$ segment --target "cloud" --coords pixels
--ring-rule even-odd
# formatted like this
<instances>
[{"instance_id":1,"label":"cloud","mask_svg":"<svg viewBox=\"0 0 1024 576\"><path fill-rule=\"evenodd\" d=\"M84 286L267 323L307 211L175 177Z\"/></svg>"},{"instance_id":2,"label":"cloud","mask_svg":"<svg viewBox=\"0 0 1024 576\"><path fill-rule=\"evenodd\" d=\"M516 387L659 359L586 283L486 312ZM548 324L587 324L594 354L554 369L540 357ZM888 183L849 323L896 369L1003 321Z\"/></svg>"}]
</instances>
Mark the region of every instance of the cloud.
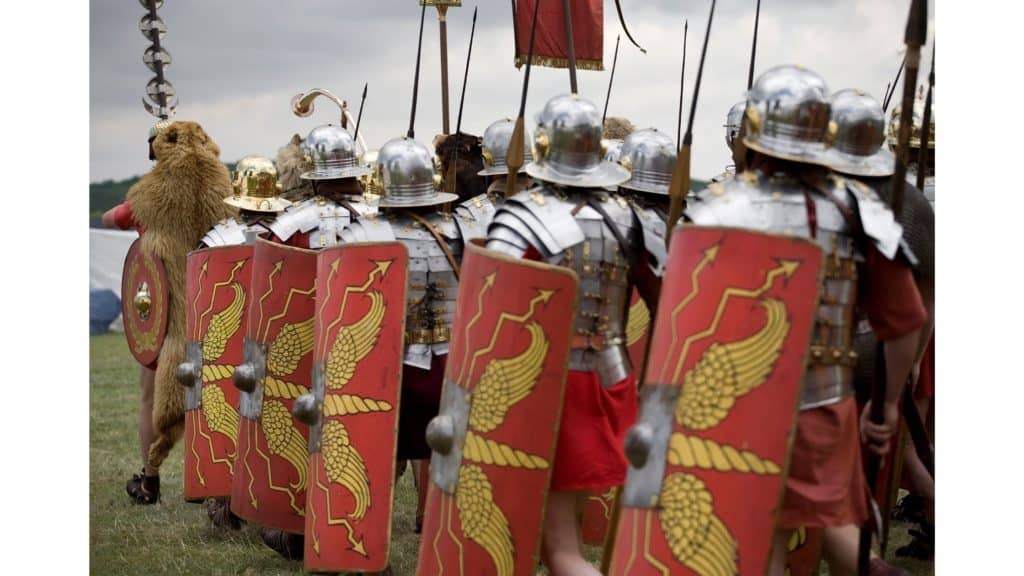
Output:
<instances>
[{"instance_id":1,"label":"cloud","mask_svg":"<svg viewBox=\"0 0 1024 576\"><path fill-rule=\"evenodd\" d=\"M166 74L179 95L178 117L198 120L221 146L223 159L230 161L251 153L273 156L294 132L304 135L319 123L337 121L337 111L323 102L311 118L296 118L289 111L291 96L314 87L328 88L356 109L364 81L370 84L361 130L372 148L407 131L420 10L412 0L347 1L305 0L301 2L174 0L159 10L169 29L163 43L175 59ZM899 66L908 3L888 0L828 1L766 0L762 6L756 71L781 63L801 63L823 75L832 90L857 86L878 97ZM145 137L154 119L142 110L140 98L151 75L140 59L148 42L137 29L143 11L138 3L121 0L92 0L90 24L90 164L92 180L119 178L147 171ZM689 17L685 125L710 3L647 0L622 3L629 27L648 53L642 54L623 39L608 114L628 117L639 127L653 126L675 137L678 101L683 19ZM713 177L729 162L722 127L727 110L745 91L755 2L718 2L694 127L693 168L695 177ZM462 130L479 135L492 120L517 114L523 72L514 68L511 5L504 0L481 1ZM441 130L440 61L436 11L428 7L425 24L416 136L426 143ZM448 12L450 116L454 131L473 4L468 0ZM527 125L549 97L569 91L567 71L537 68L531 77ZM580 93L603 107L609 72L579 71ZM613 2L605 2L605 63L609 70L619 25ZM927 50L921 70L927 70L930 54Z\"/></svg>"}]
</instances>

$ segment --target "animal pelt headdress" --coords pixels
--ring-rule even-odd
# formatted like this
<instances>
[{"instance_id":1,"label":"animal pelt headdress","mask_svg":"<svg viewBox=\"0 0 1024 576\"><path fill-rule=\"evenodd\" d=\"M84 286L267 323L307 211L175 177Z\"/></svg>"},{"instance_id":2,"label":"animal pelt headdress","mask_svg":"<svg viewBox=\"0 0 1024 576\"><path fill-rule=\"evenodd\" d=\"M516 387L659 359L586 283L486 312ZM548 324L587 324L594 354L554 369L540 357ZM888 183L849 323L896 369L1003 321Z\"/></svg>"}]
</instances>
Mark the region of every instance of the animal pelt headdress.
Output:
<instances>
[{"instance_id":1,"label":"animal pelt headdress","mask_svg":"<svg viewBox=\"0 0 1024 576\"><path fill-rule=\"evenodd\" d=\"M603 133L603 139L623 140L630 134L635 131L635 127L628 119L620 117L609 117L604 120Z\"/></svg>"},{"instance_id":2,"label":"animal pelt headdress","mask_svg":"<svg viewBox=\"0 0 1024 576\"><path fill-rule=\"evenodd\" d=\"M298 134L294 134L289 142L278 150L274 163L278 173L278 181L282 190L281 197L291 201L299 201L305 198L312 196L313 192L310 181L300 179L300 174L308 170L305 153L301 147L302 139Z\"/></svg>"},{"instance_id":3,"label":"animal pelt headdress","mask_svg":"<svg viewBox=\"0 0 1024 576\"><path fill-rule=\"evenodd\" d=\"M175 368L184 360L186 333L186 255L197 246L206 232L219 221L236 214L236 210L222 201L233 193L227 167L219 159L220 149L196 122L176 121L156 136L151 144L157 161L152 169L130 188L127 197L136 221L143 229L141 249L162 259L166 270L168 289L168 322L166 336L159 355L155 378L153 424L156 436L149 449L148 465L157 470L182 434L184 426L184 388L175 380Z\"/></svg>"},{"instance_id":4,"label":"animal pelt headdress","mask_svg":"<svg viewBox=\"0 0 1024 576\"><path fill-rule=\"evenodd\" d=\"M458 194L460 202L486 192L487 186L485 178L476 174L484 168L481 137L460 132L457 136L453 135L437 135L433 142L436 157L440 160L442 178L449 179L449 168L457 150L458 151L455 170L457 185L454 190ZM449 183L445 181L445 189L450 191Z\"/></svg>"}]
</instances>

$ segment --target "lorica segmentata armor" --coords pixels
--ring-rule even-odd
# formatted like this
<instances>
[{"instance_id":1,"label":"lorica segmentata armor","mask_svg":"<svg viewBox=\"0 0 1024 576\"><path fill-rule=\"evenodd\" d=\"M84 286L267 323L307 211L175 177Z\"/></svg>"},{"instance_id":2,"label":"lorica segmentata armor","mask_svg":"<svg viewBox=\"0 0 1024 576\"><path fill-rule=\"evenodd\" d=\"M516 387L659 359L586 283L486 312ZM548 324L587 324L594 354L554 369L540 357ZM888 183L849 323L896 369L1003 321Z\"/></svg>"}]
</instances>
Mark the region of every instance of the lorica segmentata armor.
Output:
<instances>
[{"instance_id":1,"label":"lorica segmentata armor","mask_svg":"<svg viewBox=\"0 0 1024 576\"><path fill-rule=\"evenodd\" d=\"M856 326L857 286L857 263L863 260L863 254L844 213L856 214L863 223L864 240L869 241L887 258L893 258L899 249L902 230L878 195L859 182L836 177L829 178L827 188L830 198L791 177L782 175L767 177L758 172L746 172L730 180L713 184L698 194L699 202L690 203L685 213L686 220L698 225L733 226L814 239L820 246L825 257L819 304L809 352L804 391L800 406L804 410L839 402L853 393L854 370L857 360L853 338Z\"/></svg>"},{"instance_id":2,"label":"lorica segmentata armor","mask_svg":"<svg viewBox=\"0 0 1024 576\"><path fill-rule=\"evenodd\" d=\"M638 249L640 231L633 211L635 206L620 195L589 190L561 190L554 187L540 186L522 192L507 200L498 210L488 230L488 248L521 257L532 248L547 262L574 270L580 279L577 310L569 363L569 370L596 372L603 386L610 387L625 378L632 370L625 342L625 322L629 296L629 260L626 252ZM587 203L590 199L603 208L628 246L622 246L602 215Z\"/></svg>"}]
</instances>

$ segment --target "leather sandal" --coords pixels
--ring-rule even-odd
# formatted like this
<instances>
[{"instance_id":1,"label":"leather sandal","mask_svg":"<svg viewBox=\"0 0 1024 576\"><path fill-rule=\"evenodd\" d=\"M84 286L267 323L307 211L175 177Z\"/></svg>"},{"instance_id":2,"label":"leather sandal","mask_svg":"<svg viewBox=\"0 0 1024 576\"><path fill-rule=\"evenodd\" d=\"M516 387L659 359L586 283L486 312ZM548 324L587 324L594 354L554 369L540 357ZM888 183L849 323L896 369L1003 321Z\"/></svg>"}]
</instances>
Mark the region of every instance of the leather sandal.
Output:
<instances>
[{"instance_id":1,"label":"leather sandal","mask_svg":"<svg viewBox=\"0 0 1024 576\"><path fill-rule=\"evenodd\" d=\"M156 504L160 498L160 480L159 476L146 476L144 468L139 474L133 474L131 478L126 484L126 491L136 504L147 505Z\"/></svg>"}]
</instances>

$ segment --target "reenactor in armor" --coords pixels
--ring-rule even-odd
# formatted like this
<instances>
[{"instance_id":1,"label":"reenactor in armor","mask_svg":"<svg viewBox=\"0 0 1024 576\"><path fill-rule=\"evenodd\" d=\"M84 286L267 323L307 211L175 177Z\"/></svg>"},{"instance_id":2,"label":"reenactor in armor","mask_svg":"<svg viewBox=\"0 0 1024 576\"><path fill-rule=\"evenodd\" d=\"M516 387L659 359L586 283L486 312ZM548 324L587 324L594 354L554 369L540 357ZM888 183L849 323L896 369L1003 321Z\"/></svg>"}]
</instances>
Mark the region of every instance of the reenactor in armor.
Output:
<instances>
[{"instance_id":1,"label":"reenactor in armor","mask_svg":"<svg viewBox=\"0 0 1024 576\"><path fill-rule=\"evenodd\" d=\"M292 204L279 196L278 173L273 163L267 158L255 154L241 158L236 165L232 182L234 194L224 199L225 203L240 210L237 217L229 218L221 221L208 231L201 241L201 247L233 246L243 244L252 244L256 237L270 238L272 234L268 226L282 212Z\"/></svg>"},{"instance_id":2,"label":"reenactor in armor","mask_svg":"<svg viewBox=\"0 0 1024 576\"><path fill-rule=\"evenodd\" d=\"M504 201L508 168L506 161L509 146L515 126L515 122L507 117L494 122L487 127L482 138L482 151L484 167L478 174L485 177L488 181L487 194L494 204L498 204ZM530 180L526 173L526 164L532 161L531 148L525 144L531 142L529 131L524 129L524 164L517 174L517 189L525 189L530 187Z\"/></svg>"},{"instance_id":3,"label":"reenactor in armor","mask_svg":"<svg viewBox=\"0 0 1024 576\"><path fill-rule=\"evenodd\" d=\"M654 259L651 264L656 274L661 275L667 253L664 241L668 214L669 186L677 155L677 148L671 138L653 127L633 132L625 138L618 162L631 173L630 179L619 186L619 193L635 202L635 211L640 220L645 248Z\"/></svg>"},{"instance_id":4,"label":"reenactor in armor","mask_svg":"<svg viewBox=\"0 0 1024 576\"><path fill-rule=\"evenodd\" d=\"M725 126L726 130L726 142L731 154L733 162L733 166L727 166L724 172L711 180L714 182L719 182L733 176L738 173L743 171L743 150L742 146L737 148L743 127L743 116L746 105L746 101L740 101L733 105L728 112Z\"/></svg>"},{"instance_id":5,"label":"reenactor in armor","mask_svg":"<svg viewBox=\"0 0 1024 576\"><path fill-rule=\"evenodd\" d=\"M193 300L205 293L211 308L219 301L216 288L234 280L239 287L234 293L235 298L214 314L203 338L197 338L197 352L205 341L208 347L215 342L220 348L215 358L209 352L194 365L188 359L179 368L178 378L186 388L186 432L185 499L191 501L207 498L207 515L214 526L240 528L241 519L230 511L231 468L220 466L233 458L237 433L237 418L238 391L231 385L229 374L218 368L241 358L242 342L241 336L246 299L251 278L251 267L245 265L252 255L252 247L257 237L270 239L274 236L267 226L292 203L278 196L277 170L269 159L254 154L238 160L233 177L233 195L223 199L224 203L238 209L238 215L219 222L204 235L197 252L190 253L188 287L195 287ZM194 316L203 306L190 307L187 311L190 325L198 335L200 319ZM233 250L228 247L247 245L249 250ZM192 411L199 411L204 418L190 418ZM199 364L212 366L204 372Z\"/></svg>"},{"instance_id":6,"label":"reenactor in armor","mask_svg":"<svg viewBox=\"0 0 1024 576\"><path fill-rule=\"evenodd\" d=\"M358 164L355 141L348 131L335 125L328 124L316 127L309 134L302 145L312 164L312 169L301 174L300 178L311 183L312 195L297 201L268 226L280 242L303 248L318 249L338 245L340 232L358 215L373 213L373 209L359 200L364 192L358 178L368 175L369 169Z\"/></svg>"},{"instance_id":7,"label":"reenactor in armor","mask_svg":"<svg viewBox=\"0 0 1024 576\"><path fill-rule=\"evenodd\" d=\"M892 152L884 147L885 116L880 104L864 92L850 89L837 92L831 98L832 118L837 130L835 139L826 156L830 168L837 173L856 178L873 188L884 201L891 202L895 158ZM932 366L925 352L931 347L934 321L934 211L929 199L910 181L905 183L902 211L898 219L903 228L903 237L918 260L914 269L914 279L930 317L921 331L914 367L915 376L924 373L925 378L917 377L914 397L922 418L926 417L932 389L930 377ZM865 392L869 389L875 363L877 341L866 320L861 320L857 332L857 350L860 362L858 369L858 392ZM903 461L916 494L921 494L928 503L934 501L934 483L915 451L906 449ZM888 461L887 471L888 481L882 484L878 500L884 515L892 508L901 467ZM928 532L927 518L917 518L924 526L922 532Z\"/></svg>"},{"instance_id":8,"label":"reenactor in armor","mask_svg":"<svg viewBox=\"0 0 1024 576\"><path fill-rule=\"evenodd\" d=\"M914 261L902 241L902 229L876 192L860 182L827 173L825 151L830 118L826 84L816 73L797 66L776 66L760 76L749 93L745 113L746 171L732 179L711 185L685 210L685 218L695 226L729 226L815 239L825 253L824 277L809 353L785 493L774 540L769 574L782 574L790 534L800 527L826 527L824 553L834 573L853 573L856 568L856 546L838 535L844 530L854 529L867 518L866 486L860 457L861 436L875 453L884 454L898 423L898 399L915 359L919 332L927 317L908 263ZM868 420L869 404L860 415L860 438L853 380L857 359L853 344L856 309L862 310L886 350L889 374L886 398L872 398L871 402L884 402L884 425Z\"/></svg>"},{"instance_id":9,"label":"reenactor in armor","mask_svg":"<svg viewBox=\"0 0 1024 576\"><path fill-rule=\"evenodd\" d=\"M642 233L633 205L621 195L606 191L629 180L629 173L621 165L602 160L600 112L592 103L574 94L552 98L541 111L534 139L534 161L527 166L527 173L540 184L510 198L500 207L488 230L486 248L519 258L539 260L574 270L580 279L563 406L542 537L543 558L552 574L599 574L580 554L577 518L584 493L622 485L627 465L622 449L625 432L637 416L636 377L625 344L626 311L634 275L650 269L644 264Z\"/></svg>"}]
</instances>

